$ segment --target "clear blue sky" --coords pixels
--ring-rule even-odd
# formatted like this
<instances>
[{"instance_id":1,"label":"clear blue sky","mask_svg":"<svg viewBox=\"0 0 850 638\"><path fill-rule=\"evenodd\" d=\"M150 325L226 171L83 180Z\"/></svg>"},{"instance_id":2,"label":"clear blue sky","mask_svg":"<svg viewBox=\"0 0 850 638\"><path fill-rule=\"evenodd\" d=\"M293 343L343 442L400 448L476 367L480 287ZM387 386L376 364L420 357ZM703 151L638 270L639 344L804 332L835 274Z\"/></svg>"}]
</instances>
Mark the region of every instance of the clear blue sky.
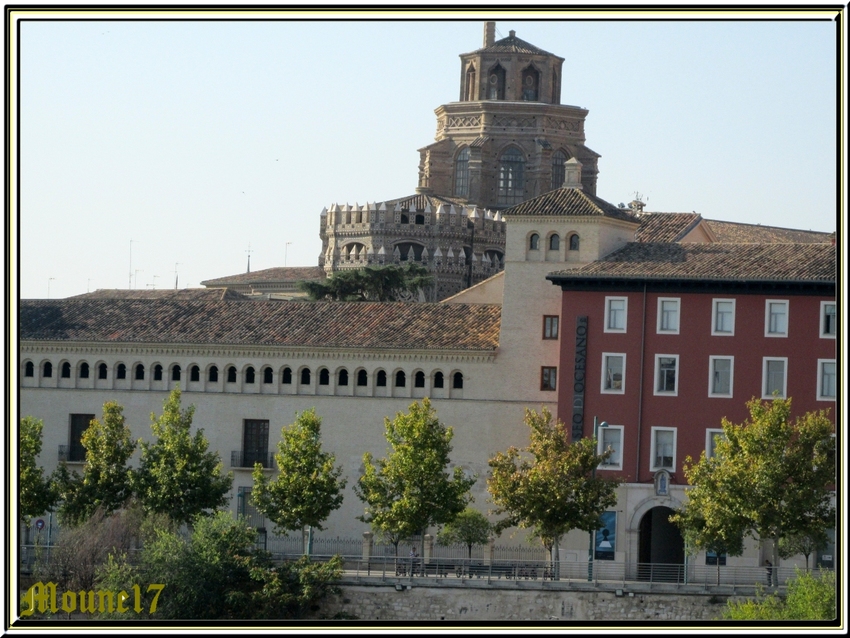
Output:
<instances>
[{"instance_id":1,"label":"clear blue sky","mask_svg":"<svg viewBox=\"0 0 850 638\"><path fill-rule=\"evenodd\" d=\"M245 22L35 21L21 23L20 37L20 297L59 298L101 288L128 288L132 260L133 288L174 288L176 263L180 287L197 287L201 280L245 272L249 245L252 269L317 264L319 214L324 205L380 201L412 194L417 184L418 149L433 141L436 128L435 107L459 99L460 54L481 48L485 14L472 14L472 21L375 21L369 12L361 20ZM587 107L587 145L600 154L598 195L617 205L641 193L650 211L696 211L706 218L826 231L837 230L836 27L830 21L526 21L496 16L498 38L515 29L519 38L565 58L561 103Z\"/></svg>"}]
</instances>

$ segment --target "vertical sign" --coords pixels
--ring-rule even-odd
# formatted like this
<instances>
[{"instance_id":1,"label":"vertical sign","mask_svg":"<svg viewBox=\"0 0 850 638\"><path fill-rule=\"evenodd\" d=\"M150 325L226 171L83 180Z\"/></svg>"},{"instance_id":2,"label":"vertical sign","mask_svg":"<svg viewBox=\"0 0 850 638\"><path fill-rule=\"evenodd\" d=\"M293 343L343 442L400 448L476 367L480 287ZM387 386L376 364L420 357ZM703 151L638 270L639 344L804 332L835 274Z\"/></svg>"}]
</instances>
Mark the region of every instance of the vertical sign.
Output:
<instances>
[{"instance_id":1,"label":"vertical sign","mask_svg":"<svg viewBox=\"0 0 850 638\"><path fill-rule=\"evenodd\" d=\"M586 373L588 316L577 316L575 358L573 385L572 424L572 442L577 441L583 437L583 431L584 402Z\"/></svg>"},{"instance_id":2,"label":"vertical sign","mask_svg":"<svg viewBox=\"0 0 850 638\"><path fill-rule=\"evenodd\" d=\"M595 559L600 560L615 560L616 534L616 512L612 511L607 511L602 513L600 520L600 526L595 533Z\"/></svg>"}]
</instances>

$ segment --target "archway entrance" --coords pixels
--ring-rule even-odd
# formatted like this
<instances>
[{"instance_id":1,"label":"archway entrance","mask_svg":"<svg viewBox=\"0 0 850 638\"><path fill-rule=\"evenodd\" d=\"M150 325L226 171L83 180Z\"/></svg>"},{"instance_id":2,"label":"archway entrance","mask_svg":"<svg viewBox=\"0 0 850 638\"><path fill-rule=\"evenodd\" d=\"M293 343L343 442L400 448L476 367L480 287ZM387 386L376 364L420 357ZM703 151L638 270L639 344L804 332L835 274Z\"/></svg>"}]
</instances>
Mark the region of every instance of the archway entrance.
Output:
<instances>
[{"instance_id":1,"label":"archway entrance","mask_svg":"<svg viewBox=\"0 0 850 638\"><path fill-rule=\"evenodd\" d=\"M684 575L684 541L678 527L669 521L669 517L675 512L667 507L659 506L651 509L642 517L639 527L639 562L638 579L643 580L664 581L680 581Z\"/></svg>"}]
</instances>

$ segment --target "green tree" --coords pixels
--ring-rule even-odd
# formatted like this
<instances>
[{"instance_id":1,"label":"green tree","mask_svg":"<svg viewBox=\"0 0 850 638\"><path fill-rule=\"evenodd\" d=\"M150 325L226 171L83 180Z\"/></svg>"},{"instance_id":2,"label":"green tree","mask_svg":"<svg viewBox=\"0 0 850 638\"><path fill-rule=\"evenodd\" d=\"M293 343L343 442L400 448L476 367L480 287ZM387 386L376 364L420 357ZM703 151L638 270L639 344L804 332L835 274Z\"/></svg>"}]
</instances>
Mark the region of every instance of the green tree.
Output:
<instances>
[{"instance_id":1,"label":"green tree","mask_svg":"<svg viewBox=\"0 0 850 638\"><path fill-rule=\"evenodd\" d=\"M464 544L468 549L468 558L471 559L472 547L476 545L483 545L487 543L492 529L492 525L485 515L468 506L452 521L446 524L439 532L437 536L437 542L442 545Z\"/></svg>"},{"instance_id":2,"label":"green tree","mask_svg":"<svg viewBox=\"0 0 850 638\"><path fill-rule=\"evenodd\" d=\"M513 526L530 529L533 536L552 542L554 561L554 572L558 573L558 544L561 537L574 528L590 532L597 530L602 513L616 503L617 479L595 476L595 470L612 452L596 453L596 441L587 437L572 443L569 429L560 421L553 423L551 414L545 407L540 414L532 410L526 410L524 419L531 431L529 447L522 450L512 446L505 452L499 452L489 460L490 472L487 483L497 514L507 514L506 518L495 524L497 532Z\"/></svg>"},{"instance_id":3,"label":"green tree","mask_svg":"<svg viewBox=\"0 0 850 638\"><path fill-rule=\"evenodd\" d=\"M368 266L364 268L338 271L324 281L316 282L300 282L299 287L315 301L327 300L334 301L391 301L398 300L400 296L415 294L419 290L431 285L432 279L425 267L411 261L402 266Z\"/></svg>"},{"instance_id":4,"label":"green tree","mask_svg":"<svg viewBox=\"0 0 850 638\"><path fill-rule=\"evenodd\" d=\"M190 433L194 412L194 405L181 412L181 395L179 387L174 389L165 401L162 416L151 415L151 427L157 441L150 443L140 440L141 454L140 467L132 474L132 482L135 493L145 511L165 513L177 523L189 522L198 514L224 506L233 480L232 472L222 476L222 463L218 452L208 452L209 444L200 428L192 437Z\"/></svg>"},{"instance_id":5,"label":"green tree","mask_svg":"<svg viewBox=\"0 0 850 638\"><path fill-rule=\"evenodd\" d=\"M52 509L56 502L57 496L51 479L45 476L43 468L37 465L37 460L42 448L42 442L43 422L31 416L25 416L20 420L19 473L19 514L22 521L26 522L31 518L42 514Z\"/></svg>"},{"instance_id":6,"label":"green tree","mask_svg":"<svg viewBox=\"0 0 850 638\"><path fill-rule=\"evenodd\" d=\"M816 575L809 572L802 573L798 570L795 577L788 581L787 593L784 599L774 593L765 596L760 594L757 598L740 601L729 600L723 618L733 620L832 620L836 618L836 588L835 573L831 571L822 571Z\"/></svg>"},{"instance_id":7,"label":"green tree","mask_svg":"<svg viewBox=\"0 0 850 638\"><path fill-rule=\"evenodd\" d=\"M379 533L391 539L395 547L397 558L399 541L417 533L422 535L420 555L424 555L424 534L429 526L448 523L460 513L471 499L468 492L476 480L475 476L467 478L461 468L456 467L451 475L447 472L453 430L439 421L429 399L425 398L422 403L414 402L407 413L398 413L393 420L385 418L385 436L391 448L387 457L375 460L369 452L363 455L364 470L354 489L359 498L366 503L365 514L357 519L370 524Z\"/></svg>"},{"instance_id":8,"label":"green tree","mask_svg":"<svg viewBox=\"0 0 850 638\"><path fill-rule=\"evenodd\" d=\"M275 523L276 531L284 533L309 527L308 555L312 552L312 531L314 527L322 531L322 523L332 512L341 506L346 479L340 477L343 471L341 466L335 466L335 455L322 451L320 436L321 419L316 415L314 408L297 414L294 423L283 428L275 459L278 467L278 476L273 480L267 478L261 464L255 464L251 497L257 509Z\"/></svg>"},{"instance_id":9,"label":"green tree","mask_svg":"<svg viewBox=\"0 0 850 638\"><path fill-rule=\"evenodd\" d=\"M743 551L742 538L748 536L773 540L774 554L773 565L778 569L781 540L804 534L817 534L834 524L835 514L831 502L831 486L835 484L835 443L832 435L834 428L825 411L807 413L794 421L790 421L791 399L776 399L769 401L751 400L747 404L751 417L739 426L724 419L722 423L724 436L718 440L715 455L708 460L703 452L697 464L687 457L682 469L690 485L687 502L670 519L683 529L686 538L696 547L708 549L723 548L733 556Z\"/></svg>"},{"instance_id":10,"label":"green tree","mask_svg":"<svg viewBox=\"0 0 850 638\"><path fill-rule=\"evenodd\" d=\"M126 464L137 446L131 437L130 429L126 425L122 406L115 402L106 402L103 406L103 416L101 420L93 419L82 435L81 441L85 451L85 470L81 478L76 472L69 472L64 464L59 468L57 482L61 487L62 502L59 511L60 519L69 524L76 525L90 518L100 508L105 517L122 507L132 495L131 480L132 471Z\"/></svg>"},{"instance_id":11,"label":"green tree","mask_svg":"<svg viewBox=\"0 0 850 638\"><path fill-rule=\"evenodd\" d=\"M779 556L784 559L790 558L796 555L804 555L806 562L806 569L809 570L809 558L811 554L827 547L829 543L828 535L824 529L813 529L790 535L781 538L779 542Z\"/></svg>"}]
</instances>

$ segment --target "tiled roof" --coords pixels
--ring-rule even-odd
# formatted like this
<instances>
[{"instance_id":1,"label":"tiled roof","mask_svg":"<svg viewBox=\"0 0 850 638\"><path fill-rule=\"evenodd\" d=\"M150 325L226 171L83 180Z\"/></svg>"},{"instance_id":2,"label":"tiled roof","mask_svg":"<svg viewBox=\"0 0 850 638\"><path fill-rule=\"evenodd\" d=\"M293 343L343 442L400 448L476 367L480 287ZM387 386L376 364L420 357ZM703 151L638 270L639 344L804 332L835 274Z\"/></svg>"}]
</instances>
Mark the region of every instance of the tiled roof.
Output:
<instances>
[{"instance_id":1,"label":"tiled roof","mask_svg":"<svg viewBox=\"0 0 850 638\"><path fill-rule=\"evenodd\" d=\"M89 342L230 345L258 345L335 348L426 349L492 352L498 345L501 306L474 304L337 302L256 302L117 299L62 299L58 300L22 300L20 304L20 340L64 340Z\"/></svg>"},{"instance_id":2,"label":"tiled roof","mask_svg":"<svg viewBox=\"0 0 850 638\"><path fill-rule=\"evenodd\" d=\"M436 212L437 207L441 204L448 206L453 204L457 207L464 205L465 199L422 194L417 194L408 196L384 201L388 211L392 211L397 203L404 210L409 210L411 205L415 206L417 211L423 211L426 205L430 205L433 212ZM376 206L380 206L379 202Z\"/></svg>"},{"instance_id":3,"label":"tiled roof","mask_svg":"<svg viewBox=\"0 0 850 638\"><path fill-rule=\"evenodd\" d=\"M714 220L706 220L707 224L715 234L718 241L732 243L831 243L832 234L822 232L801 230Z\"/></svg>"},{"instance_id":4,"label":"tiled roof","mask_svg":"<svg viewBox=\"0 0 850 638\"><path fill-rule=\"evenodd\" d=\"M186 289L170 290L165 289L159 290L101 289L91 292L69 297L69 299L169 299L192 300L247 300L251 298L234 291L226 289L190 288Z\"/></svg>"},{"instance_id":5,"label":"tiled roof","mask_svg":"<svg viewBox=\"0 0 850 638\"><path fill-rule=\"evenodd\" d=\"M834 282L836 277L836 247L825 244L746 244L712 243L675 244L667 243L630 243L600 260L577 269L551 273L547 278L555 280L568 279L673 279L711 281L732 281Z\"/></svg>"},{"instance_id":6,"label":"tiled roof","mask_svg":"<svg viewBox=\"0 0 850 638\"><path fill-rule=\"evenodd\" d=\"M635 235L635 242L677 242L700 222L701 216L695 213L655 213L639 215L640 225Z\"/></svg>"},{"instance_id":7,"label":"tiled roof","mask_svg":"<svg viewBox=\"0 0 850 638\"><path fill-rule=\"evenodd\" d=\"M573 188L559 188L519 204L502 212L506 216L587 216L608 217L632 222L636 224L640 221L631 213L582 190Z\"/></svg>"},{"instance_id":8,"label":"tiled roof","mask_svg":"<svg viewBox=\"0 0 850 638\"><path fill-rule=\"evenodd\" d=\"M473 53L515 53L532 54L553 55L517 37L512 31L510 36L494 42L492 45L477 50Z\"/></svg>"},{"instance_id":9,"label":"tiled roof","mask_svg":"<svg viewBox=\"0 0 850 638\"><path fill-rule=\"evenodd\" d=\"M271 268L248 273L244 273L202 281L202 285L210 287L239 284L245 285L274 282L293 282L311 280L322 280L326 279L326 272L320 267L283 267Z\"/></svg>"}]
</instances>

